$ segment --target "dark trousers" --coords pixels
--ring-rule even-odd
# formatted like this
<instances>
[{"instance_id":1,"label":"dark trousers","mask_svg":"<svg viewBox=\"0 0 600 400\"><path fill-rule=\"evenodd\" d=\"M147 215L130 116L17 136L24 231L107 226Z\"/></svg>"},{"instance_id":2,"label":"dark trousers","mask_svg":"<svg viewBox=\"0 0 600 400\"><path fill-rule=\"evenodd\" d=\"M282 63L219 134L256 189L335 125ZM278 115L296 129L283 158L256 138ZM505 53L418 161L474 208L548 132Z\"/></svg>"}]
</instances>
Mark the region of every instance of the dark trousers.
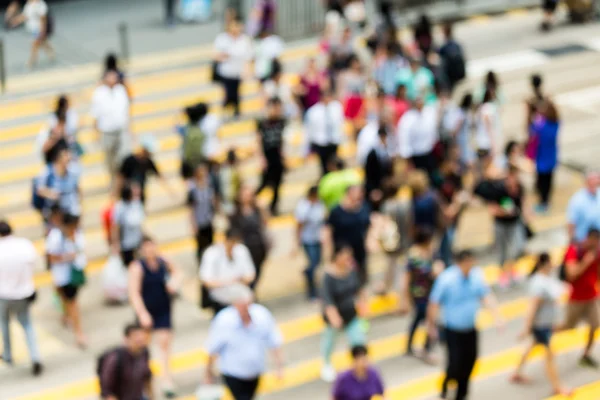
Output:
<instances>
[{"instance_id":1,"label":"dark trousers","mask_svg":"<svg viewBox=\"0 0 600 400\"><path fill-rule=\"evenodd\" d=\"M448 382L455 381L457 384L456 400L465 400L468 393L469 380L478 356L478 335L476 330L464 331L456 331L446 328L446 332L445 338L447 349L447 363L446 376L443 382L442 389L442 398L446 398Z\"/></svg>"},{"instance_id":2,"label":"dark trousers","mask_svg":"<svg viewBox=\"0 0 600 400\"><path fill-rule=\"evenodd\" d=\"M277 212L277 208L279 197L279 192L283 177L284 169L283 161L280 154L272 155L265 154L267 161L267 166L262 175L261 183L256 192L256 196L269 185L273 191L273 195L270 207L271 212L274 216Z\"/></svg>"},{"instance_id":3,"label":"dark trousers","mask_svg":"<svg viewBox=\"0 0 600 400\"><path fill-rule=\"evenodd\" d=\"M234 107L234 115L239 116L240 114L239 87L240 89L241 79L234 79L223 77L221 77L220 80L223 85L225 93L225 98L223 104L224 108L230 105Z\"/></svg>"},{"instance_id":4,"label":"dark trousers","mask_svg":"<svg viewBox=\"0 0 600 400\"><path fill-rule=\"evenodd\" d=\"M553 171L545 173L537 172L536 187L537 191L540 198L540 203L544 206L548 206L549 202L549 198L552 190L553 176Z\"/></svg>"},{"instance_id":5,"label":"dark trousers","mask_svg":"<svg viewBox=\"0 0 600 400\"><path fill-rule=\"evenodd\" d=\"M407 344L407 352L412 352L413 350L412 346L415 333L421 323L425 321L426 317L427 307L427 303L415 303L415 312L412 323L410 329ZM427 352L431 349L431 342L428 335L423 349Z\"/></svg>"},{"instance_id":6,"label":"dark trousers","mask_svg":"<svg viewBox=\"0 0 600 400\"><path fill-rule=\"evenodd\" d=\"M411 156L411 161L414 167L421 170L425 171L428 175L431 184L435 183L434 182L434 175L436 167L435 158L432 152L422 155Z\"/></svg>"},{"instance_id":7,"label":"dark trousers","mask_svg":"<svg viewBox=\"0 0 600 400\"><path fill-rule=\"evenodd\" d=\"M321 261L322 248L320 243L313 243L309 244L305 243L303 245L306 255L308 259L309 263L307 267L304 271L305 276L307 285L307 294L308 298L312 299L317 298L317 290L314 278L315 273Z\"/></svg>"},{"instance_id":8,"label":"dark trousers","mask_svg":"<svg viewBox=\"0 0 600 400\"><path fill-rule=\"evenodd\" d=\"M170 23L174 22L174 12L176 0L165 0L166 14L166 23Z\"/></svg>"},{"instance_id":9,"label":"dark trousers","mask_svg":"<svg viewBox=\"0 0 600 400\"><path fill-rule=\"evenodd\" d=\"M212 224L205 227L201 227L197 230L195 238L196 240L196 253L198 262L200 263L204 252L209 246L213 244L213 239L214 233Z\"/></svg>"},{"instance_id":10,"label":"dark trousers","mask_svg":"<svg viewBox=\"0 0 600 400\"><path fill-rule=\"evenodd\" d=\"M231 376L224 375L223 378L232 395L235 400L253 400L258 387L259 382L259 378L248 380L239 379Z\"/></svg>"},{"instance_id":11,"label":"dark trousers","mask_svg":"<svg viewBox=\"0 0 600 400\"><path fill-rule=\"evenodd\" d=\"M317 154L320 160L322 175L324 175L328 172L327 167L329 162L333 157L337 155L338 145L336 144L330 144L323 146L313 144L312 147L313 151Z\"/></svg>"}]
</instances>

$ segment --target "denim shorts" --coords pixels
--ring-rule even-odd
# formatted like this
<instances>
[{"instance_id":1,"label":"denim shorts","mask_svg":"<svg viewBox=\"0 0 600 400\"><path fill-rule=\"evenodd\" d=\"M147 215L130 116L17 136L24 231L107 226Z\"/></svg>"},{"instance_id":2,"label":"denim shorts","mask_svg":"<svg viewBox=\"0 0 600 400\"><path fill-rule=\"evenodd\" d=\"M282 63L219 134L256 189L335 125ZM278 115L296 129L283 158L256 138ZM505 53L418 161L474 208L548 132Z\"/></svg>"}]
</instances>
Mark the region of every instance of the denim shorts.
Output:
<instances>
[{"instance_id":1,"label":"denim shorts","mask_svg":"<svg viewBox=\"0 0 600 400\"><path fill-rule=\"evenodd\" d=\"M547 347L549 347L551 338L553 333L553 329L550 327L534 327L532 331L535 343Z\"/></svg>"}]
</instances>

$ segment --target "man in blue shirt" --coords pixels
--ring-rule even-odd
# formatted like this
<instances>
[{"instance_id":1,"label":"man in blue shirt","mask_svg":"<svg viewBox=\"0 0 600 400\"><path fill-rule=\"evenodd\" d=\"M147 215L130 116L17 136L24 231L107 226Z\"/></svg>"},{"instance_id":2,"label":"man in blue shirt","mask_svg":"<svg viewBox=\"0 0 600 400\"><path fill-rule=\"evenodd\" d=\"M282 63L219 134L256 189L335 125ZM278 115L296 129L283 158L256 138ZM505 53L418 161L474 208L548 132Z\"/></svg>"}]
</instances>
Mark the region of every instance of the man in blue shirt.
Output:
<instances>
[{"instance_id":1,"label":"man in blue shirt","mask_svg":"<svg viewBox=\"0 0 600 400\"><path fill-rule=\"evenodd\" d=\"M440 274L435 283L430 296L427 316L430 335L433 338L437 337L438 331L437 325L441 307L442 313L442 323L445 328L445 335L447 350L447 365L446 374L442 387L441 398L445 399L447 394L447 386L450 381L455 381L458 387L455 400L464 400L467 396L470 377L477 358L478 348L478 335L475 324L477 315L482 304L492 310L498 324L502 324L501 319L497 311L496 302L485 281L482 271L478 268L474 268L475 262L473 254L469 251L462 251L456 257L456 265L450 267Z\"/></svg>"},{"instance_id":2,"label":"man in blue shirt","mask_svg":"<svg viewBox=\"0 0 600 400\"><path fill-rule=\"evenodd\" d=\"M235 400L252 400L258 388L260 377L266 370L266 352L271 350L275 359L278 377L282 378L283 364L281 349L283 340L274 318L268 309L261 305L253 303L253 296L251 290L245 286L241 285L232 294L232 305L219 312L211 324L207 347L209 357L206 369L206 383L211 385L214 381L212 373L216 359L220 358L219 368L225 383L231 392Z\"/></svg>"},{"instance_id":3,"label":"man in blue shirt","mask_svg":"<svg viewBox=\"0 0 600 400\"><path fill-rule=\"evenodd\" d=\"M581 189L573 195L569 202L567 210L568 228L569 238L571 242L579 243L585 239L590 229L600 229L600 193L598 188L600 181L600 174L596 172L588 172L586 176L586 187Z\"/></svg>"}]
</instances>

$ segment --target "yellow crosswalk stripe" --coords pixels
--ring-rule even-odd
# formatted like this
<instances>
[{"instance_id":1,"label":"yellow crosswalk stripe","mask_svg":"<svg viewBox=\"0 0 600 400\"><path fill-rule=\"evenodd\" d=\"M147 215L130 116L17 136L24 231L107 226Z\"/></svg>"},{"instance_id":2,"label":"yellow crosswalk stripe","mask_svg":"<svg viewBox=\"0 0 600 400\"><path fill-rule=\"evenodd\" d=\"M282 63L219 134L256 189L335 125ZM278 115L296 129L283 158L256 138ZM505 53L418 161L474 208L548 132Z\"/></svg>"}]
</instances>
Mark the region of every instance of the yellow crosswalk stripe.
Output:
<instances>
[{"instance_id":1,"label":"yellow crosswalk stripe","mask_svg":"<svg viewBox=\"0 0 600 400\"><path fill-rule=\"evenodd\" d=\"M271 374L267 374L261 383L261 393L265 393L282 390L318 379L321 363L320 359L315 359L299 363L287 369L284 381L280 382ZM37 394L20 397L14 400L66 400L82 398L95 395L98 389L96 379L86 379L79 382L69 384ZM312 315L280 324L286 344L320 333L324 327L321 316L317 314ZM381 361L401 354L405 351L406 339L406 334L400 334L374 341L369 345L371 358L375 361ZM206 359L206 353L201 349L196 349L173 355L171 366L174 373L182 373L205 365ZM376 317L393 311L398 306L398 300L394 295L383 298L377 297L370 299L370 317ZM500 312L507 321L523 316L526 312L529 301L525 297L500 305ZM336 353L333 358L334 366L338 369L348 368L350 360L345 351ZM533 257L525 257L517 262L517 270L523 275L529 272L534 262ZM494 323L490 312L484 311L478 316L478 325L482 330L490 327ZM492 266L484 269L485 280L490 284L497 282L498 278L498 270ZM552 252L554 257L559 257L563 249L556 249ZM424 341L424 332L420 331L417 336L417 341ZM154 363L155 372L160 372Z\"/></svg>"},{"instance_id":2,"label":"yellow crosswalk stripe","mask_svg":"<svg viewBox=\"0 0 600 400\"><path fill-rule=\"evenodd\" d=\"M507 372L516 367L524 350L520 347L514 347L507 350L488 356L479 359L476 365L472 375L475 380L482 380L502 373ZM440 372L424 377L420 378L394 388L389 391L386 394L390 400L419 399L439 393L443 376ZM588 328L582 328L576 330L558 333L553 336L552 343L552 348L556 355L565 354L583 346L587 342ZM533 361L541 359L545 351L539 346L531 353L529 360ZM600 337L600 330L595 337Z\"/></svg>"},{"instance_id":3,"label":"yellow crosswalk stripe","mask_svg":"<svg viewBox=\"0 0 600 400\"><path fill-rule=\"evenodd\" d=\"M205 65L198 67L184 68L166 72L155 73L130 79L129 83L132 87L134 96L143 96L153 94L158 94L179 89L184 89L196 83L201 84L209 83L210 71L210 66ZM19 100L4 104L0 108L0 122L10 120L29 117L47 113L54 107L55 98L49 97L42 100L37 99ZM283 64L301 60L315 54L317 47L313 44L290 48L284 52L281 58ZM188 52L187 56L179 58L172 58L161 56L146 64L153 64L152 68L157 70L163 60L169 60L171 64L179 62L184 62L189 65L191 60ZM88 75L87 81L94 80L100 77L100 67L96 65ZM89 98L96 83L81 90L85 98ZM50 81L55 85L60 85L60 79L53 79L34 87L38 90ZM196 57L195 62L207 62L208 55ZM76 80L73 72L69 70L70 86ZM132 68L136 67L135 61Z\"/></svg>"},{"instance_id":4,"label":"yellow crosswalk stripe","mask_svg":"<svg viewBox=\"0 0 600 400\"><path fill-rule=\"evenodd\" d=\"M600 381L599 381L577 388L572 396L566 396L560 395L549 397L545 400L596 400L600 399Z\"/></svg>"}]
</instances>

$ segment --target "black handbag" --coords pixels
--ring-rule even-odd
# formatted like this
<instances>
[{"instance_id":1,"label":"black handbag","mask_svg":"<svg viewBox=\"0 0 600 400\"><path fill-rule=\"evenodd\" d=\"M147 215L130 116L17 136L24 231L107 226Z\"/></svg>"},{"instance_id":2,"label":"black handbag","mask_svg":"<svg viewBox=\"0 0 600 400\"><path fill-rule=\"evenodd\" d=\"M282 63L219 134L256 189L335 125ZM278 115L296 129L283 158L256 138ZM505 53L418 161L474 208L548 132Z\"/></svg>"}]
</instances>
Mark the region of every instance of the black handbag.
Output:
<instances>
[{"instance_id":1,"label":"black handbag","mask_svg":"<svg viewBox=\"0 0 600 400\"><path fill-rule=\"evenodd\" d=\"M215 60L211 63L211 81L216 83L221 81L221 78L218 72L219 61Z\"/></svg>"}]
</instances>

